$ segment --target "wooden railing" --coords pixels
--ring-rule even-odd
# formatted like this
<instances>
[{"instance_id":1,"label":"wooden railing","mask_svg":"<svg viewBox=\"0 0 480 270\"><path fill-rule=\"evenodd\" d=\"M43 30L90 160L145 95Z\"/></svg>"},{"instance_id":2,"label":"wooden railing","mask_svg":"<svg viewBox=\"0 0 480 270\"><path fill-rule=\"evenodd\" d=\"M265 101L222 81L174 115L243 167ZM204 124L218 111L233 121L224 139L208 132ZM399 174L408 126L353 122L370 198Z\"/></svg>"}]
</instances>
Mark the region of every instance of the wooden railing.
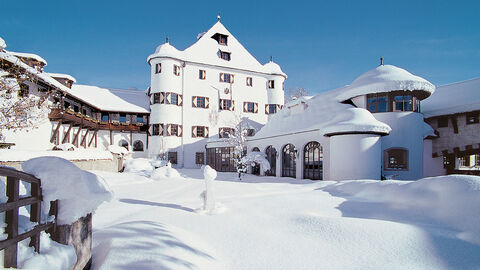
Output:
<instances>
[{"instance_id":1,"label":"wooden railing","mask_svg":"<svg viewBox=\"0 0 480 270\"><path fill-rule=\"evenodd\" d=\"M5 232L8 236L6 240L0 241L0 250L4 250L4 267L17 267L17 247L19 242L30 237L30 246L33 246L36 252L39 252L40 242L40 232L48 230L54 232L57 224L54 222L41 223L41 206L42 200L41 181L32 175L10 168L0 167L0 176L6 177L6 195L8 198L7 203L0 203L0 212L5 212L5 223L7 224ZM19 208L30 205L30 221L38 223L32 230L18 234ZM20 198L19 193L19 187L20 181L30 182L31 188L30 196ZM56 201L50 204L50 215L56 215L57 211L57 205Z\"/></svg>"}]
</instances>

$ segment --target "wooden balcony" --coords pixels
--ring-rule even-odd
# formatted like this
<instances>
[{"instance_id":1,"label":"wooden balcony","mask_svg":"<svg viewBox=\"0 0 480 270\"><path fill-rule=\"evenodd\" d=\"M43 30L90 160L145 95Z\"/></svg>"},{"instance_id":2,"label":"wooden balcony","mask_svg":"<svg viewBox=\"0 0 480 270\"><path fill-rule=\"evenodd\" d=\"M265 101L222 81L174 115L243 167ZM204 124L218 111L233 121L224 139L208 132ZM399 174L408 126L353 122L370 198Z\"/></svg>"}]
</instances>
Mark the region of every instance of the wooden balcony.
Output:
<instances>
[{"instance_id":1,"label":"wooden balcony","mask_svg":"<svg viewBox=\"0 0 480 270\"><path fill-rule=\"evenodd\" d=\"M142 132L146 132L148 129L147 125L140 123L133 124L129 123L111 122L106 122L95 120L90 117L77 112L77 113L70 110L64 110L56 108L50 110L49 119L53 121L60 121L66 124L71 124L74 126L80 126L83 128L94 130L106 130L123 131Z\"/></svg>"}]
</instances>

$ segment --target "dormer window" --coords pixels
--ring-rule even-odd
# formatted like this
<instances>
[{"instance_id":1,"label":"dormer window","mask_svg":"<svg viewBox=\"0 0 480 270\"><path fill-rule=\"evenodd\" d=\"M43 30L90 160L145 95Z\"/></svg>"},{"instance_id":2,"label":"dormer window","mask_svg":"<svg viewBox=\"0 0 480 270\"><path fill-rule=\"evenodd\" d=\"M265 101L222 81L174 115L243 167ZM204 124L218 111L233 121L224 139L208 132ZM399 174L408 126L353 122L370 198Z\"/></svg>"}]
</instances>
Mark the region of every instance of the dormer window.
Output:
<instances>
[{"instance_id":1,"label":"dormer window","mask_svg":"<svg viewBox=\"0 0 480 270\"><path fill-rule=\"evenodd\" d=\"M227 45L227 38L228 36L223 34L217 33L211 37L216 40L219 43L217 44L223 45Z\"/></svg>"},{"instance_id":2,"label":"dormer window","mask_svg":"<svg viewBox=\"0 0 480 270\"><path fill-rule=\"evenodd\" d=\"M228 52L220 51L220 58L224 59L225 60L230 61L231 59L231 53Z\"/></svg>"}]
</instances>

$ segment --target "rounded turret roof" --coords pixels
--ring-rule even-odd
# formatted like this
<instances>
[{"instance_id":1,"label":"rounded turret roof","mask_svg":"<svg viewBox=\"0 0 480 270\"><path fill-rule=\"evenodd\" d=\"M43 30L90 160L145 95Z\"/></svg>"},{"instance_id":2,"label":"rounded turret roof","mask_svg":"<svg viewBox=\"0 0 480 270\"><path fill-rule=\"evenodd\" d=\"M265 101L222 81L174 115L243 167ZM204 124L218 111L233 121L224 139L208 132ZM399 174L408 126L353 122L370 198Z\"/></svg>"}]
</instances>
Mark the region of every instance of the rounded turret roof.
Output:
<instances>
[{"instance_id":1,"label":"rounded turret roof","mask_svg":"<svg viewBox=\"0 0 480 270\"><path fill-rule=\"evenodd\" d=\"M412 74L406 70L392 65L381 65L376 68L369 71L363 74L356 79L349 85L339 90L338 100L342 101L350 99L354 97L374 93L378 93L396 91L413 91L419 98L424 99L431 95L435 91L435 86L428 81L418 76Z\"/></svg>"},{"instance_id":2,"label":"rounded turret roof","mask_svg":"<svg viewBox=\"0 0 480 270\"><path fill-rule=\"evenodd\" d=\"M269 61L269 62L263 65L265 72L268 73L272 74L281 75L286 77L287 75L282 71L280 66L276 63L272 61Z\"/></svg>"},{"instance_id":3,"label":"rounded turret roof","mask_svg":"<svg viewBox=\"0 0 480 270\"><path fill-rule=\"evenodd\" d=\"M153 58L160 57L169 57L177 59L181 59L184 57L183 56L182 52L177 49L168 42L165 42L157 47L154 54L153 54L148 57L148 61L149 61Z\"/></svg>"}]
</instances>

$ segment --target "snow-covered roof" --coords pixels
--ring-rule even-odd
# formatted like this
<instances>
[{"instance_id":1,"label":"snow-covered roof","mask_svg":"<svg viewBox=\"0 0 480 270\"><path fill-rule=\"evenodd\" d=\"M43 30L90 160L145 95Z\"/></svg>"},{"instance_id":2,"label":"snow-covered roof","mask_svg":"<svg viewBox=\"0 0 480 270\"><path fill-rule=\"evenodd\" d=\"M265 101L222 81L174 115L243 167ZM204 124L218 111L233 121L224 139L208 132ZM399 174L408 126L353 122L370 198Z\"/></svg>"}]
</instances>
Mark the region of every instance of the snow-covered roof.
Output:
<instances>
[{"instance_id":1,"label":"snow-covered roof","mask_svg":"<svg viewBox=\"0 0 480 270\"><path fill-rule=\"evenodd\" d=\"M458 82L437 87L435 93L429 98L422 102L422 113L427 117L431 117L473 111L480 110L480 77L469 80Z\"/></svg>"},{"instance_id":2,"label":"snow-covered roof","mask_svg":"<svg viewBox=\"0 0 480 270\"><path fill-rule=\"evenodd\" d=\"M49 73L47 74L54 78L58 78L65 79L72 81L75 83L76 81L76 79L72 76L68 74L56 73Z\"/></svg>"},{"instance_id":3,"label":"snow-covered roof","mask_svg":"<svg viewBox=\"0 0 480 270\"><path fill-rule=\"evenodd\" d=\"M149 113L149 99L144 91L134 90L124 90L103 88L96 86L74 84L69 92L73 96L77 97L91 105L105 111L125 112L144 113Z\"/></svg>"},{"instance_id":4,"label":"snow-covered roof","mask_svg":"<svg viewBox=\"0 0 480 270\"><path fill-rule=\"evenodd\" d=\"M356 108L351 105L338 102L338 92L334 90L327 92L321 93L310 99L301 99L306 105L301 113L296 113L291 109L286 107L275 114L268 122L252 139L259 139L273 136L284 135L299 132L318 130L321 135L330 135L338 133L370 133L387 134L392 130L388 125L375 119L373 115L367 110L360 108Z\"/></svg>"},{"instance_id":5,"label":"snow-covered roof","mask_svg":"<svg viewBox=\"0 0 480 270\"><path fill-rule=\"evenodd\" d=\"M380 93L401 90L407 90L415 92L418 92L418 96L423 99L431 95L435 91L435 87L433 84L422 78L414 75L404 69L391 65L381 65L365 73L356 79L351 84L339 89L338 98L339 101L344 101L355 97L373 93Z\"/></svg>"},{"instance_id":6,"label":"snow-covered roof","mask_svg":"<svg viewBox=\"0 0 480 270\"><path fill-rule=\"evenodd\" d=\"M198 40L194 44L182 51L178 50L170 44L168 42L158 46L154 54L148 56L147 60L149 63L151 59L166 57L178 59L183 61L199 63L210 65L227 67L228 68L247 70L262 73L286 76L278 65L272 62L263 65L254 58L243 46L225 27L219 20L216 24L211 27L208 31L197 36ZM227 45L220 45L216 40L211 37L218 33L228 36L228 40ZM218 51L231 52L231 60L227 61L219 57Z\"/></svg>"},{"instance_id":7,"label":"snow-covered roof","mask_svg":"<svg viewBox=\"0 0 480 270\"><path fill-rule=\"evenodd\" d=\"M0 37L0 50L2 50L6 48L7 47L6 43L3 39L3 38Z\"/></svg>"},{"instance_id":8,"label":"snow-covered roof","mask_svg":"<svg viewBox=\"0 0 480 270\"><path fill-rule=\"evenodd\" d=\"M47 65L47 61L38 55L30 53L13 52L9 52L18 57L26 58L30 58L42 63L46 66Z\"/></svg>"}]
</instances>

